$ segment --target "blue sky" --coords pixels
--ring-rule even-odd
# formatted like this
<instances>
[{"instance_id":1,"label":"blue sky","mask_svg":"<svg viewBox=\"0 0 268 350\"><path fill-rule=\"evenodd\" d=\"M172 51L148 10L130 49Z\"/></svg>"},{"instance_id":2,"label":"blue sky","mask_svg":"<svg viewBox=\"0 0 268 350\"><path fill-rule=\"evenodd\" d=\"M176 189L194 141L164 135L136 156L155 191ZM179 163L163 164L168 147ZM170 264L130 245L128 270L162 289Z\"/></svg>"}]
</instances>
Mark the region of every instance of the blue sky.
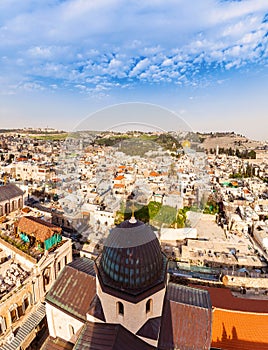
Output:
<instances>
[{"instance_id":1,"label":"blue sky","mask_svg":"<svg viewBox=\"0 0 268 350\"><path fill-rule=\"evenodd\" d=\"M238 1L218 0L134 0L0 0L0 111L1 127L46 126L71 130L82 120L98 110L118 103L137 102L156 104L175 112L195 131L233 130L256 139L267 139L268 83L268 0L242 0ZM100 121L100 128L105 128Z\"/></svg>"}]
</instances>

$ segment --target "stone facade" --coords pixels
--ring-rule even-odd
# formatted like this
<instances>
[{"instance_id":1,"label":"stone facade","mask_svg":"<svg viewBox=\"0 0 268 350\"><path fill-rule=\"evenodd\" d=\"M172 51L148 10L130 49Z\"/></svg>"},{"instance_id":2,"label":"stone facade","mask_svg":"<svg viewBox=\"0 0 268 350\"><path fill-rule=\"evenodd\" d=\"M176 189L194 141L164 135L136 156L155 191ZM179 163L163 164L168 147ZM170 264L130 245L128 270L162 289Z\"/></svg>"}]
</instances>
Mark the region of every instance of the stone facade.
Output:
<instances>
[{"instance_id":1,"label":"stone facade","mask_svg":"<svg viewBox=\"0 0 268 350\"><path fill-rule=\"evenodd\" d=\"M0 239L0 249L6 252L6 256L10 258L3 264L10 264L10 262L17 262L29 275L24 281L13 288L1 298L0 309L0 343L4 344L7 338L23 321L24 315L28 313L32 310L34 305L38 304L44 300L45 295L65 265L72 261L72 243L70 239L64 239L63 243L57 248L51 252L46 251L42 258L38 261L10 244Z\"/></svg>"},{"instance_id":2,"label":"stone facade","mask_svg":"<svg viewBox=\"0 0 268 350\"><path fill-rule=\"evenodd\" d=\"M46 303L46 312L50 336L54 337L59 337L68 341L72 341L73 336L77 333L84 324L84 322L73 317L55 307L48 303Z\"/></svg>"},{"instance_id":3,"label":"stone facade","mask_svg":"<svg viewBox=\"0 0 268 350\"><path fill-rule=\"evenodd\" d=\"M130 302L111 295L103 291L97 277L97 293L101 301L101 302L106 320L107 323L113 323L120 324L130 331L135 334L146 322L150 318L160 317L162 314L163 302L166 288L165 287L159 291L150 295L139 302L135 303Z\"/></svg>"},{"instance_id":4,"label":"stone facade","mask_svg":"<svg viewBox=\"0 0 268 350\"><path fill-rule=\"evenodd\" d=\"M34 302L33 297L33 287L31 277L30 277L25 280L23 284L19 286L12 290L1 299L0 308L0 345L5 335L9 334L12 326L13 331L18 327L24 315L27 315L32 308Z\"/></svg>"},{"instance_id":5,"label":"stone facade","mask_svg":"<svg viewBox=\"0 0 268 350\"><path fill-rule=\"evenodd\" d=\"M21 195L20 197L16 197L11 199L12 200L6 200L1 202L0 205L0 216L7 215L11 212L16 211L14 210L21 209L23 206L23 199Z\"/></svg>"}]
</instances>

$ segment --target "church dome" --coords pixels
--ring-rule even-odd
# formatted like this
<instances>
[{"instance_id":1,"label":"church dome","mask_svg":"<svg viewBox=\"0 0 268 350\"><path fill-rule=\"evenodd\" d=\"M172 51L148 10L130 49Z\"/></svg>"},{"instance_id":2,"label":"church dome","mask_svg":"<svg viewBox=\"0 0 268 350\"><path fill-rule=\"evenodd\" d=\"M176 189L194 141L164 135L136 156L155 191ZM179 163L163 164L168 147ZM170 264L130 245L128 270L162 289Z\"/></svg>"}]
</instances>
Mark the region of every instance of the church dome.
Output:
<instances>
[{"instance_id":1,"label":"church dome","mask_svg":"<svg viewBox=\"0 0 268 350\"><path fill-rule=\"evenodd\" d=\"M122 222L120 225L112 229L105 243L102 255L100 259L100 268L104 283L110 286L131 292L140 291L150 287L162 281L166 268L166 258L161 251L161 248L158 239L152 229L147 225L140 221L132 220Z\"/></svg>"}]
</instances>

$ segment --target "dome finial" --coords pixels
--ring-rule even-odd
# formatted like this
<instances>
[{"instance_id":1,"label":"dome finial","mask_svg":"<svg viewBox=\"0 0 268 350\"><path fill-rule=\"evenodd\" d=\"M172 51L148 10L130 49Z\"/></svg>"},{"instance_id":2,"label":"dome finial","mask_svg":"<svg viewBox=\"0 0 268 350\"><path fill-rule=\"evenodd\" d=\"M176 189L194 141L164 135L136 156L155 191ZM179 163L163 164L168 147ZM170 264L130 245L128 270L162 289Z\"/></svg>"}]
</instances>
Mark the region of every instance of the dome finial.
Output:
<instances>
[{"instance_id":1,"label":"dome finial","mask_svg":"<svg viewBox=\"0 0 268 350\"><path fill-rule=\"evenodd\" d=\"M137 222L136 218L135 217L135 209L137 209L134 204L134 201L132 201L132 205L131 207L132 213L131 220L130 218L129 223L133 224Z\"/></svg>"}]
</instances>

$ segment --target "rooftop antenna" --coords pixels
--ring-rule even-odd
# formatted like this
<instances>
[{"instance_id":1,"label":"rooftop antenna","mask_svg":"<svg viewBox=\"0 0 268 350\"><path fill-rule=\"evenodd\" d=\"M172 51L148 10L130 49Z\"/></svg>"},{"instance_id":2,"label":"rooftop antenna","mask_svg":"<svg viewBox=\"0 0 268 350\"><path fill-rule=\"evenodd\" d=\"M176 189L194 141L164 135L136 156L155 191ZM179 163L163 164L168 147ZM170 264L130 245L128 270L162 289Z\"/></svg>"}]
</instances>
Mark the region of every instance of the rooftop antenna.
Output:
<instances>
[{"instance_id":1,"label":"rooftop antenna","mask_svg":"<svg viewBox=\"0 0 268 350\"><path fill-rule=\"evenodd\" d=\"M132 215L130 221L129 219L129 223L133 224L137 222L137 221L134 214L135 213L135 209L137 209L134 204L134 201L132 201L131 209L132 211Z\"/></svg>"}]
</instances>

